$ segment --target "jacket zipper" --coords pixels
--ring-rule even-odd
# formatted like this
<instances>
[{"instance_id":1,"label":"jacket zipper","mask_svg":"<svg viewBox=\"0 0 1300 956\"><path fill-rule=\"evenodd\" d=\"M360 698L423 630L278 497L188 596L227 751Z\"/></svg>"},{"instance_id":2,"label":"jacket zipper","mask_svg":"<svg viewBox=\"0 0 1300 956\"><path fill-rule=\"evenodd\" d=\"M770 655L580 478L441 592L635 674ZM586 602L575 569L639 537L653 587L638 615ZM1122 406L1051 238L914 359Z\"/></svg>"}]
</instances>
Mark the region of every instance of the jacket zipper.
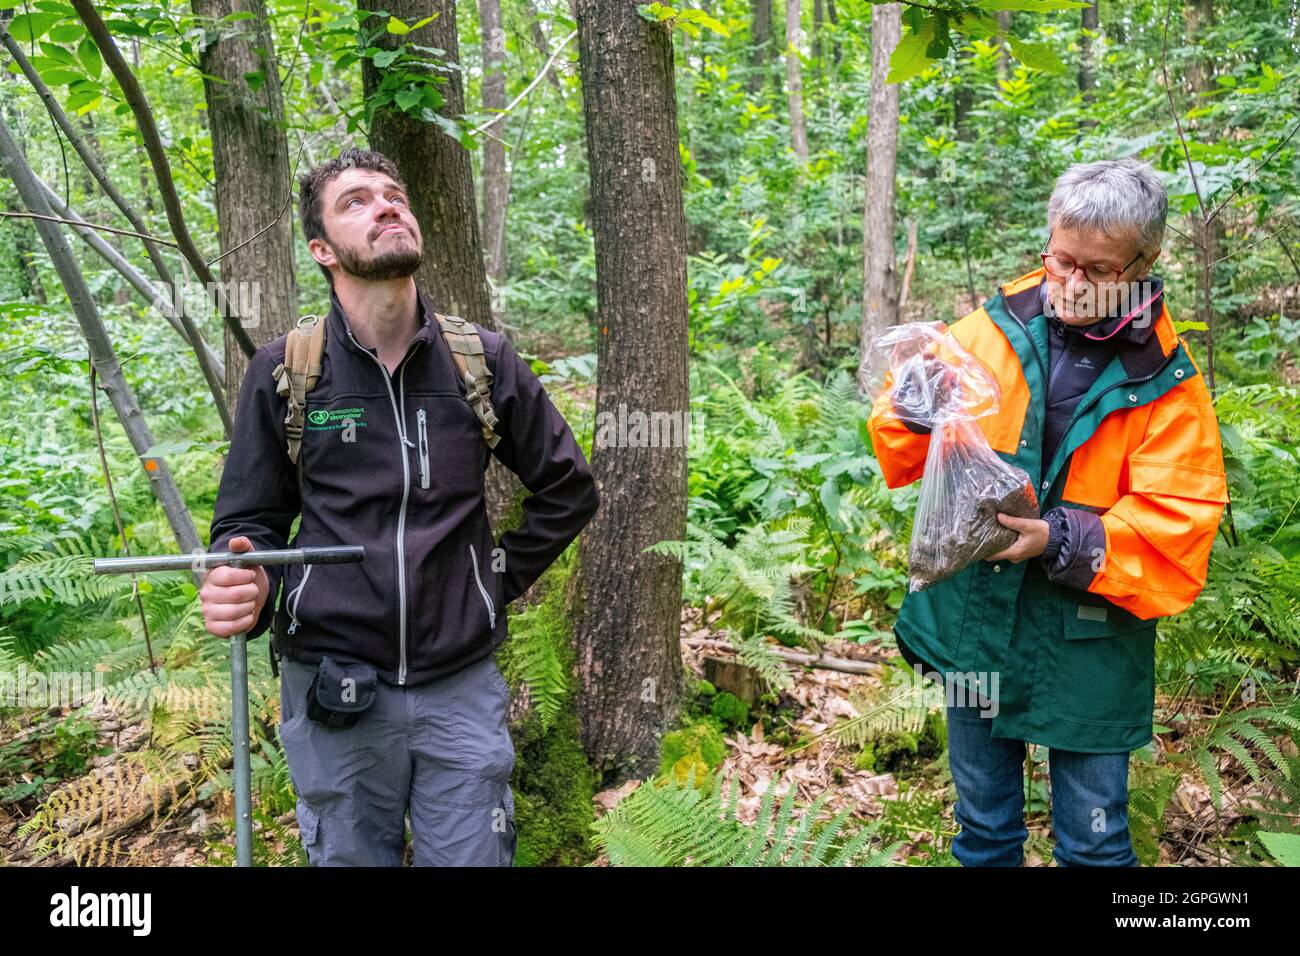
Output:
<instances>
[{"instance_id":1,"label":"jacket zipper","mask_svg":"<svg viewBox=\"0 0 1300 956\"><path fill-rule=\"evenodd\" d=\"M495 628L495 613L493 604L489 595L485 588L481 579L476 553L474 546L472 544L469 546L471 555L471 561L477 585L486 605L489 615L489 619L491 627Z\"/></svg>"},{"instance_id":2,"label":"jacket zipper","mask_svg":"<svg viewBox=\"0 0 1300 956\"><path fill-rule=\"evenodd\" d=\"M429 470L429 454L426 425L427 418L425 409L421 408L417 410L418 438L418 447L420 467L420 485L421 489L427 489L430 483Z\"/></svg>"},{"instance_id":3,"label":"jacket zipper","mask_svg":"<svg viewBox=\"0 0 1300 956\"><path fill-rule=\"evenodd\" d=\"M403 495L398 517L398 525L396 539L398 574L399 620L399 662L398 685L404 685L407 671L407 609L404 535L407 504L410 486L410 463L406 448L414 447L407 437L401 407L404 403L404 373L406 356L399 365L399 391L402 397L401 406L393 392L391 375L381 361L368 349L361 347L349 329L347 333L357 347L375 361L383 375L394 413L401 451L403 471Z\"/></svg>"},{"instance_id":4,"label":"jacket zipper","mask_svg":"<svg viewBox=\"0 0 1300 956\"><path fill-rule=\"evenodd\" d=\"M287 602L291 621L287 629L287 635L294 635L300 624L297 613L303 589L314 566L309 564L306 568L299 584L291 593Z\"/></svg>"}]
</instances>

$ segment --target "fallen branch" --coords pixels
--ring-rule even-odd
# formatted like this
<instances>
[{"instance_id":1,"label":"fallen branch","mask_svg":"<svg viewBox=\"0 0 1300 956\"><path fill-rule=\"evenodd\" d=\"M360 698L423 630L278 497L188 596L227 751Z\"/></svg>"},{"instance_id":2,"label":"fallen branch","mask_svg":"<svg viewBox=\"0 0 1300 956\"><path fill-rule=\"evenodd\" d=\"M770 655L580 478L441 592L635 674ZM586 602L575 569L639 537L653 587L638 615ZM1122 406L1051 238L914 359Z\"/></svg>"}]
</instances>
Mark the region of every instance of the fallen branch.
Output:
<instances>
[{"instance_id":1,"label":"fallen branch","mask_svg":"<svg viewBox=\"0 0 1300 956\"><path fill-rule=\"evenodd\" d=\"M779 647L767 647L769 652L792 664L847 673L868 675L877 673L880 667L879 661L873 660L860 661L812 654ZM682 643L693 648L730 651L734 653L736 648L727 640L700 638L683 638ZM883 654L879 660L884 660Z\"/></svg>"}]
</instances>

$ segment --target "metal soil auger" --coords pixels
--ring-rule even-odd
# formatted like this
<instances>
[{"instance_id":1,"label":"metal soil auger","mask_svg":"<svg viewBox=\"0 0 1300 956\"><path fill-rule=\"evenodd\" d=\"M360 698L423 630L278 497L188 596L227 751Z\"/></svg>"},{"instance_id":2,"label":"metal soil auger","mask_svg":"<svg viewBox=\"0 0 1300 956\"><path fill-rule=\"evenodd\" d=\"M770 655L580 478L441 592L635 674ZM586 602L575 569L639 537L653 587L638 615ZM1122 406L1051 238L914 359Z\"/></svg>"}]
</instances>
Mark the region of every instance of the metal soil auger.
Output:
<instances>
[{"instance_id":1,"label":"metal soil auger","mask_svg":"<svg viewBox=\"0 0 1300 956\"><path fill-rule=\"evenodd\" d=\"M361 546L335 546L263 551L237 552L226 551L200 554L94 559L93 566L95 574L142 573L182 570L202 571L221 566L244 567L356 563L364 559L365 549ZM235 802L236 862L239 867L252 866L252 841L247 649L247 636L242 632L230 636L233 756Z\"/></svg>"}]
</instances>

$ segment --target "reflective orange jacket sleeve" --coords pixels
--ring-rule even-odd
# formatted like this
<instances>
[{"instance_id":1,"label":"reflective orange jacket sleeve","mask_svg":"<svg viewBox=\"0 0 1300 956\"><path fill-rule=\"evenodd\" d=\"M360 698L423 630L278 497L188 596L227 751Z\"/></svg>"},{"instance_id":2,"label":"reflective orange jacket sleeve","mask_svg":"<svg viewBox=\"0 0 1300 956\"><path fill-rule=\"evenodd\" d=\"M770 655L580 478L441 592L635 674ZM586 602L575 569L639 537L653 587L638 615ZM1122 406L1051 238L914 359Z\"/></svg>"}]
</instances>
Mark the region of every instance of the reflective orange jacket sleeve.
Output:
<instances>
[{"instance_id":1,"label":"reflective orange jacket sleeve","mask_svg":"<svg viewBox=\"0 0 1300 956\"><path fill-rule=\"evenodd\" d=\"M1175 614L1189 607L1205 586L1210 552L1228 496L1218 424L1208 391L1199 375L1179 385L1156 401L1143 441L1128 454L1128 492L1100 516L1105 533L1105 556L1100 570L1087 588L1143 619Z\"/></svg>"},{"instance_id":2,"label":"reflective orange jacket sleeve","mask_svg":"<svg viewBox=\"0 0 1300 956\"><path fill-rule=\"evenodd\" d=\"M874 400L868 426L873 448L887 486L893 488L905 486L921 477L929 448L929 434L915 432L896 416L891 406L892 374L886 373L884 387Z\"/></svg>"}]
</instances>

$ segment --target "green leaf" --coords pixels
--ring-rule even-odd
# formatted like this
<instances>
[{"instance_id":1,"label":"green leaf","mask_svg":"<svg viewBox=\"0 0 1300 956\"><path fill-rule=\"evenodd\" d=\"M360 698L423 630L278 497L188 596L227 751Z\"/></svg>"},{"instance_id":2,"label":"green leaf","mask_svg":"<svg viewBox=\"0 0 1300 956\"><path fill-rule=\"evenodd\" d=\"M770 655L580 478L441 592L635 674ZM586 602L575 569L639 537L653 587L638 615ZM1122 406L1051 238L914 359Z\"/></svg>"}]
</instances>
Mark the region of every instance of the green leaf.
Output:
<instances>
[{"instance_id":1,"label":"green leaf","mask_svg":"<svg viewBox=\"0 0 1300 956\"><path fill-rule=\"evenodd\" d=\"M1174 325L1176 333L1181 334L1188 331L1208 331L1208 325L1204 321L1192 320L1175 320Z\"/></svg>"},{"instance_id":2,"label":"green leaf","mask_svg":"<svg viewBox=\"0 0 1300 956\"><path fill-rule=\"evenodd\" d=\"M411 28L407 26L404 22L394 16L390 16L386 29L389 34L400 35L404 35L410 32Z\"/></svg>"},{"instance_id":3,"label":"green leaf","mask_svg":"<svg viewBox=\"0 0 1300 956\"><path fill-rule=\"evenodd\" d=\"M84 37L79 44L77 50L77 57L89 76L93 79L98 79L102 70L102 58L100 52L94 42L88 37Z\"/></svg>"},{"instance_id":4,"label":"green leaf","mask_svg":"<svg viewBox=\"0 0 1300 956\"><path fill-rule=\"evenodd\" d=\"M941 14L936 17L937 22L930 43L926 46L925 56L936 61L946 56L951 46L947 17Z\"/></svg>"},{"instance_id":5,"label":"green leaf","mask_svg":"<svg viewBox=\"0 0 1300 956\"><path fill-rule=\"evenodd\" d=\"M923 22L921 31L903 37L891 55L889 72L886 79L889 84L903 82L921 73L933 60L927 56L926 50L933 36L935 25L934 18L928 18Z\"/></svg>"},{"instance_id":6,"label":"green leaf","mask_svg":"<svg viewBox=\"0 0 1300 956\"><path fill-rule=\"evenodd\" d=\"M85 78L82 73L64 68L53 68L39 71L41 77L47 85L52 86L66 85Z\"/></svg>"},{"instance_id":7,"label":"green leaf","mask_svg":"<svg viewBox=\"0 0 1300 956\"><path fill-rule=\"evenodd\" d=\"M374 55L373 62L377 69L385 69L391 66L401 55L402 51L400 50L384 50Z\"/></svg>"},{"instance_id":8,"label":"green leaf","mask_svg":"<svg viewBox=\"0 0 1300 956\"><path fill-rule=\"evenodd\" d=\"M650 4L640 4L636 8L639 15L652 22L660 22L671 19L676 16L678 11L674 7L655 2Z\"/></svg>"},{"instance_id":9,"label":"green leaf","mask_svg":"<svg viewBox=\"0 0 1300 956\"><path fill-rule=\"evenodd\" d=\"M83 90L74 91L69 97L65 105L67 110L74 113L81 113L86 112L98 105L102 98L102 94L97 90Z\"/></svg>"},{"instance_id":10,"label":"green leaf","mask_svg":"<svg viewBox=\"0 0 1300 956\"><path fill-rule=\"evenodd\" d=\"M1280 865L1287 867L1300 867L1300 834L1260 831L1258 834L1260 841Z\"/></svg>"},{"instance_id":11,"label":"green leaf","mask_svg":"<svg viewBox=\"0 0 1300 956\"><path fill-rule=\"evenodd\" d=\"M244 74L244 79L251 91L256 92L261 89L265 81L265 77L264 72L260 71L252 71Z\"/></svg>"},{"instance_id":12,"label":"green leaf","mask_svg":"<svg viewBox=\"0 0 1300 956\"><path fill-rule=\"evenodd\" d=\"M1034 43L1022 40L1009 34L1008 38L1012 54L1028 67L1055 74L1064 74L1066 69L1054 50L1047 44Z\"/></svg>"},{"instance_id":13,"label":"green leaf","mask_svg":"<svg viewBox=\"0 0 1300 956\"><path fill-rule=\"evenodd\" d=\"M46 57L61 64L76 66L78 62L76 57L71 51L60 45L53 43L42 41L40 46Z\"/></svg>"},{"instance_id":14,"label":"green leaf","mask_svg":"<svg viewBox=\"0 0 1300 956\"><path fill-rule=\"evenodd\" d=\"M1001 26L996 19L973 12L964 12L956 27L959 32L970 35L992 36L1002 34Z\"/></svg>"},{"instance_id":15,"label":"green leaf","mask_svg":"<svg viewBox=\"0 0 1300 956\"><path fill-rule=\"evenodd\" d=\"M402 111L409 112L423 100L423 90L417 87L397 91L394 97L395 102Z\"/></svg>"},{"instance_id":16,"label":"green leaf","mask_svg":"<svg viewBox=\"0 0 1300 956\"><path fill-rule=\"evenodd\" d=\"M9 33L20 43L31 43L38 39L51 29L54 25L64 19L63 14L46 12L23 13L15 17L8 26Z\"/></svg>"},{"instance_id":17,"label":"green leaf","mask_svg":"<svg viewBox=\"0 0 1300 956\"><path fill-rule=\"evenodd\" d=\"M85 35L84 26L79 22L72 22L60 24L49 31L49 38L58 43L70 43L79 42ZM3 0L0 0L0 7L3 7Z\"/></svg>"},{"instance_id":18,"label":"green leaf","mask_svg":"<svg viewBox=\"0 0 1300 956\"><path fill-rule=\"evenodd\" d=\"M722 23L701 9L690 8L680 11L675 20L675 25L684 25L691 22L696 23L724 37L729 37L730 33Z\"/></svg>"}]
</instances>

